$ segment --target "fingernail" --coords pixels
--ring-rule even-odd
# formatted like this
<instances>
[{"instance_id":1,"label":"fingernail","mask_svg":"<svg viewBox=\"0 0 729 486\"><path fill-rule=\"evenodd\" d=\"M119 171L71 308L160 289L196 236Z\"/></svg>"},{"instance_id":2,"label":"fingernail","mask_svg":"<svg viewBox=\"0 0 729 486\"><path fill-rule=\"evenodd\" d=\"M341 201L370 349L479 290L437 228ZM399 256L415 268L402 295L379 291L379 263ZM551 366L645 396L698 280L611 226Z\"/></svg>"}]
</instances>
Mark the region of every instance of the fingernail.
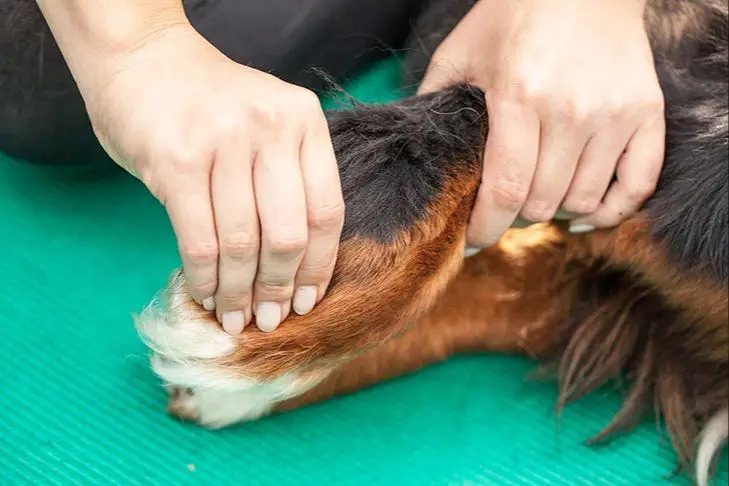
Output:
<instances>
[{"instance_id":1,"label":"fingernail","mask_svg":"<svg viewBox=\"0 0 729 486\"><path fill-rule=\"evenodd\" d=\"M468 258L473 256L477 254L482 251L482 248L472 247L467 247L464 251L464 258Z\"/></svg>"},{"instance_id":2,"label":"fingernail","mask_svg":"<svg viewBox=\"0 0 729 486\"><path fill-rule=\"evenodd\" d=\"M210 297L203 300L202 304L205 310L210 311L216 310L215 309L215 302L214 297Z\"/></svg>"},{"instance_id":3,"label":"fingernail","mask_svg":"<svg viewBox=\"0 0 729 486\"><path fill-rule=\"evenodd\" d=\"M235 311L233 312L227 312L223 313L222 320L222 324L223 328L228 334L235 335L240 334L244 328L245 324L244 313L241 311Z\"/></svg>"},{"instance_id":4,"label":"fingernail","mask_svg":"<svg viewBox=\"0 0 729 486\"><path fill-rule=\"evenodd\" d=\"M316 302L317 294L317 288L313 286L300 286L297 290L294 296L293 303L293 308L296 313L300 315L306 315L312 310Z\"/></svg>"},{"instance_id":5,"label":"fingernail","mask_svg":"<svg viewBox=\"0 0 729 486\"><path fill-rule=\"evenodd\" d=\"M281 319L281 307L278 303L272 302L260 302L256 308L256 322L257 326L261 331L270 332L276 329L280 323Z\"/></svg>"},{"instance_id":6,"label":"fingernail","mask_svg":"<svg viewBox=\"0 0 729 486\"><path fill-rule=\"evenodd\" d=\"M594 226L587 224L582 223L578 223L576 224L571 224L569 227L569 232L573 234L577 234L590 232L594 230Z\"/></svg>"}]
</instances>

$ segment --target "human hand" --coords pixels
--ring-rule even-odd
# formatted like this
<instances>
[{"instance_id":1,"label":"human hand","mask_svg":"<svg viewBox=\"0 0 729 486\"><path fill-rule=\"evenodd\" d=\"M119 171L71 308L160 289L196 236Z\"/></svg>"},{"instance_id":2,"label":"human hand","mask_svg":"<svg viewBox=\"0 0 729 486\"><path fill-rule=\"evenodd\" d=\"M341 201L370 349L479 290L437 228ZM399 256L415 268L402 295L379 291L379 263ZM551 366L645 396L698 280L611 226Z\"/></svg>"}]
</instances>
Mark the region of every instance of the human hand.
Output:
<instances>
[{"instance_id":1,"label":"human hand","mask_svg":"<svg viewBox=\"0 0 729 486\"><path fill-rule=\"evenodd\" d=\"M272 76L238 64L225 57L188 25L166 28L134 48L99 62L94 82L86 82L84 94L96 135L114 160L142 181L167 210L176 234L191 296L209 310L214 309L226 332L238 334L255 314L258 328L272 332L292 309L306 315L325 294L334 268L344 216L344 204L336 161L325 118L317 97L308 90L290 85Z\"/></svg>"},{"instance_id":2,"label":"human hand","mask_svg":"<svg viewBox=\"0 0 729 486\"><path fill-rule=\"evenodd\" d=\"M665 128L664 103L643 21L643 0L520 0L514 1L480 0L437 50L419 92L433 91L462 78L484 89L489 115L489 132L485 148L483 176L467 235L468 245L477 248L493 245L512 224L520 225L518 217L529 223L549 221L559 214L572 220L569 228L573 233L614 226L634 213L653 192L663 163Z\"/></svg>"}]
</instances>

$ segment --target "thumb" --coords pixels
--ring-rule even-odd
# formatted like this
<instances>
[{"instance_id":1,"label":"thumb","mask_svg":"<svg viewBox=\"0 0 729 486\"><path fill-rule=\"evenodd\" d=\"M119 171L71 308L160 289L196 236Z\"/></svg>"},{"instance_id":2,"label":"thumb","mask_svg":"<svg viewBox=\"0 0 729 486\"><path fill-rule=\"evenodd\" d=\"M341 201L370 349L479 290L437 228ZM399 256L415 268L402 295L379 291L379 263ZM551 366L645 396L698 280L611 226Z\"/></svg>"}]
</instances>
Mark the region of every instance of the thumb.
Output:
<instances>
[{"instance_id":1,"label":"thumb","mask_svg":"<svg viewBox=\"0 0 729 486\"><path fill-rule=\"evenodd\" d=\"M458 57L445 55L434 55L417 90L418 95L434 92L440 90L457 83L466 82L471 78L470 71L467 61Z\"/></svg>"}]
</instances>

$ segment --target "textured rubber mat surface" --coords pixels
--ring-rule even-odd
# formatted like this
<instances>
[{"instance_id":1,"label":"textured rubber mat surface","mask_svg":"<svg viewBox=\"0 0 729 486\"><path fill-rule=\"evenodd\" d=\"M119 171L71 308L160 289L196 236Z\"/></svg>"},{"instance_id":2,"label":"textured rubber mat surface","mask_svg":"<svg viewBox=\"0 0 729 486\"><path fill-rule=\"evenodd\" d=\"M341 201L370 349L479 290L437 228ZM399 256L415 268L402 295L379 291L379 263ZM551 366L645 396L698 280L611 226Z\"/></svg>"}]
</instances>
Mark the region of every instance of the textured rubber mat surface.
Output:
<instances>
[{"instance_id":1,"label":"textured rubber mat surface","mask_svg":"<svg viewBox=\"0 0 729 486\"><path fill-rule=\"evenodd\" d=\"M273 418L213 433L176 421L165 414L166 396L146 364L146 351L135 332L130 315L143 307L179 263L172 233L162 209L135 180L118 170L95 175L25 166L0 157L0 471L0 485L266 485L370 485L635 485L690 484L687 479L671 477L674 461L667 438L654 424L646 424L636 433L600 449L587 448L581 442L601 429L617 409L619 397L610 393L590 397L568 409L558 424L553 410L554 386L525 380L533 365L522 359L498 357L465 357L349 396ZM384 64L352 86L351 92L363 100L386 100L394 96L397 63ZM728 483L725 463L718 484Z\"/></svg>"}]
</instances>

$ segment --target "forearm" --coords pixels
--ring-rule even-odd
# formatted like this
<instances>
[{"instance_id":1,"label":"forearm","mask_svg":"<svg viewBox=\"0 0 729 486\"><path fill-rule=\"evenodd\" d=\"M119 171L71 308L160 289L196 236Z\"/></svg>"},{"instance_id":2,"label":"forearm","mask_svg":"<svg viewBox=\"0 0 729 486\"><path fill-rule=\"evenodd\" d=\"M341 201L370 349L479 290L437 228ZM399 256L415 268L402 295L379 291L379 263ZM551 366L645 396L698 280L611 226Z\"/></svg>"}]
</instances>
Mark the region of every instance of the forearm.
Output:
<instances>
[{"instance_id":1,"label":"forearm","mask_svg":"<svg viewBox=\"0 0 729 486\"><path fill-rule=\"evenodd\" d=\"M82 92L84 85L92 82L101 60L108 59L134 48L167 27L187 22L181 0L36 0Z\"/></svg>"}]
</instances>

